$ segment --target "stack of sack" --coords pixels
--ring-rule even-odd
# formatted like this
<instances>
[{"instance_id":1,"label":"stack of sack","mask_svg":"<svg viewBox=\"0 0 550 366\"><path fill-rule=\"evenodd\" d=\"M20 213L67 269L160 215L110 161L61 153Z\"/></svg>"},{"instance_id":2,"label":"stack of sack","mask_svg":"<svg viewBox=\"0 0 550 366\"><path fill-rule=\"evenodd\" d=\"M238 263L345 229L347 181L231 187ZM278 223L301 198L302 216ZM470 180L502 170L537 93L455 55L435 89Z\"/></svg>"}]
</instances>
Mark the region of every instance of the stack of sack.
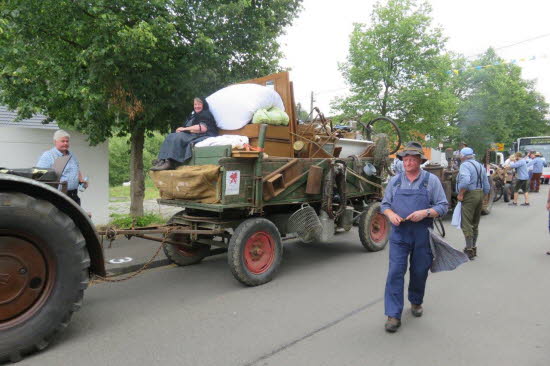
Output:
<instances>
[{"instance_id":1,"label":"stack of sack","mask_svg":"<svg viewBox=\"0 0 550 366\"><path fill-rule=\"evenodd\" d=\"M272 88L256 84L237 84L229 86L218 91L206 98L207 102L219 128L226 130L234 130L241 129L255 118L255 113L259 113L254 123L288 124L289 117L285 112L284 104L279 94Z\"/></svg>"}]
</instances>

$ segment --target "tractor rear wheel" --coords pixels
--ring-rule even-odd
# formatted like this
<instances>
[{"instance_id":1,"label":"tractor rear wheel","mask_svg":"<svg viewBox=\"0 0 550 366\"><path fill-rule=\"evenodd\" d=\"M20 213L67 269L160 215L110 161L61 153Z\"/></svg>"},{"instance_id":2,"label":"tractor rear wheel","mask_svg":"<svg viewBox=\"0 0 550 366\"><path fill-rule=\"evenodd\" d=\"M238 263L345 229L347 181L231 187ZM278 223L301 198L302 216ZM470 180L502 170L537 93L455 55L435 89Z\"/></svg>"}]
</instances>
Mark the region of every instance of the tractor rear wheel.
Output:
<instances>
[{"instance_id":1,"label":"tractor rear wheel","mask_svg":"<svg viewBox=\"0 0 550 366\"><path fill-rule=\"evenodd\" d=\"M84 238L70 217L60 211L50 203L21 193L12 193L0 192L0 273L0 286L2 290L0 294L0 361L18 361L25 355L34 351L44 349L56 335L68 326L73 312L80 308L84 291L88 286L90 261Z\"/></svg>"}]
</instances>

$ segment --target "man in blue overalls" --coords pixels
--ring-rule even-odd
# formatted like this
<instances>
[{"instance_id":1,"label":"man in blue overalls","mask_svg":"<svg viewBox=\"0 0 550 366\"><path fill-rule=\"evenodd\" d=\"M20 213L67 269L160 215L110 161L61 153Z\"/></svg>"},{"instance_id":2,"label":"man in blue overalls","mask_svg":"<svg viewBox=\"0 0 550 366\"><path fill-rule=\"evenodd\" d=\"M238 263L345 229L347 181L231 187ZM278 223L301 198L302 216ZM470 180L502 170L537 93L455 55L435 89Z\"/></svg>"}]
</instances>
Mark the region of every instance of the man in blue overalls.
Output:
<instances>
[{"instance_id":1,"label":"man in blue overalls","mask_svg":"<svg viewBox=\"0 0 550 366\"><path fill-rule=\"evenodd\" d=\"M433 259L430 247L428 230L433 224L433 218L445 215L448 209L448 203L441 182L435 175L420 169L420 165L427 161L423 153L422 146L415 142L409 142L402 152L398 153L398 158L404 161L404 172L393 177L387 185L384 197L381 206L381 212L388 217L392 225L390 240L389 267L385 291L385 314L388 318L385 324L386 331L394 332L401 326L401 316L404 305L404 279L407 269L407 263L410 255L410 278L408 290L408 298L411 303L412 314L417 317L422 316L423 310L422 306L428 271Z\"/></svg>"}]
</instances>

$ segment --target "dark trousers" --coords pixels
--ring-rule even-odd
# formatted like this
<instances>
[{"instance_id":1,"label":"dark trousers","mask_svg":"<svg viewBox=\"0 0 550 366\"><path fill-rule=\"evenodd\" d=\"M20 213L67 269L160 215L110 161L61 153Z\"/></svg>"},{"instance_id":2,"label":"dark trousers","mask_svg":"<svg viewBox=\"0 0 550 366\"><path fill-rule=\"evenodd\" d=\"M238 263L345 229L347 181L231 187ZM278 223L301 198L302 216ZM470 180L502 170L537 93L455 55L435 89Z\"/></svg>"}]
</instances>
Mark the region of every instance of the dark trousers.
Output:
<instances>
[{"instance_id":1,"label":"dark trousers","mask_svg":"<svg viewBox=\"0 0 550 366\"><path fill-rule=\"evenodd\" d=\"M483 203L484 194L482 190L475 190L473 191L466 191L462 202L461 221L461 228L465 237L468 238L472 238L477 237L478 233L478 229L480 220Z\"/></svg>"},{"instance_id":2,"label":"dark trousers","mask_svg":"<svg viewBox=\"0 0 550 366\"><path fill-rule=\"evenodd\" d=\"M67 195L72 199L73 199L80 207L81 203L80 199L78 195L78 190L69 190L68 192L67 190Z\"/></svg>"},{"instance_id":3,"label":"dark trousers","mask_svg":"<svg viewBox=\"0 0 550 366\"><path fill-rule=\"evenodd\" d=\"M533 173L530 182L530 191L532 191L539 192L540 186L540 180L542 173Z\"/></svg>"}]
</instances>

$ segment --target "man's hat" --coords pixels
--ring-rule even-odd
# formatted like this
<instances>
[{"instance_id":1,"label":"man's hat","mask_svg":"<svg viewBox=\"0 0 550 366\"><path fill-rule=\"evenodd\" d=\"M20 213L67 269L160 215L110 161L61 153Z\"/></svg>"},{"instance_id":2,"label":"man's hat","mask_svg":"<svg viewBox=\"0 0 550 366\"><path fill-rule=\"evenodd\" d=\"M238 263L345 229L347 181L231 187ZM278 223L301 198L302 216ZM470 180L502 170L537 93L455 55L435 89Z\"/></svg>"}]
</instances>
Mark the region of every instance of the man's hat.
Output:
<instances>
[{"instance_id":1,"label":"man's hat","mask_svg":"<svg viewBox=\"0 0 550 366\"><path fill-rule=\"evenodd\" d=\"M537 157L541 157L543 155L539 152L535 152L535 156Z\"/></svg>"},{"instance_id":2,"label":"man's hat","mask_svg":"<svg viewBox=\"0 0 550 366\"><path fill-rule=\"evenodd\" d=\"M405 147L401 152L397 153L397 156L399 160L403 160L404 157L408 155L418 155L421 157L422 163L426 162L427 160L423 153L422 147L419 143L415 142L408 142Z\"/></svg>"},{"instance_id":3,"label":"man's hat","mask_svg":"<svg viewBox=\"0 0 550 366\"><path fill-rule=\"evenodd\" d=\"M460 150L461 157L462 156L471 156L475 155L473 149L468 147L466 147Z\"/></svg>"}]
</instances>

